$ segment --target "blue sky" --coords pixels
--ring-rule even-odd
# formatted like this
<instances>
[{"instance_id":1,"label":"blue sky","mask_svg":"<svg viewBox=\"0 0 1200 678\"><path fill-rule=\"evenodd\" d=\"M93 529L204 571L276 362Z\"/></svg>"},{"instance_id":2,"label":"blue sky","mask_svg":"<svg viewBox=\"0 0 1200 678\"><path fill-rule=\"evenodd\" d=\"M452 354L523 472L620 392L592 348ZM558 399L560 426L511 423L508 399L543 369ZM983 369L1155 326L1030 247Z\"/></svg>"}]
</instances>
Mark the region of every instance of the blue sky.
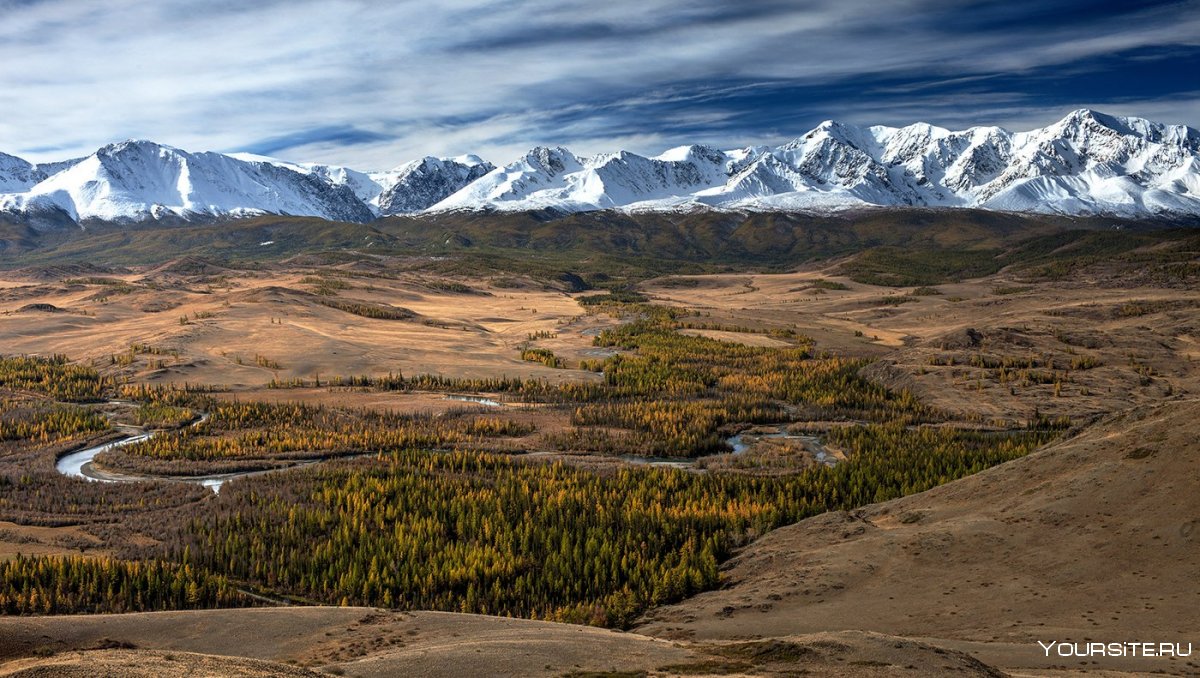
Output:
<instances>
[{"instance_id":1,"label":"blue sky","mask_svg":"<svg viewBox=\"0 0 1200 678\"><path fill-rule=\"evenodd\" d=\"M472 152L501 164L537 144L564 145L581 154L620 148L651 154L682 143L703 142L725 147L786 142L828 118L854 123L902 125L920 120L954 128L993 123L1017 130L1043 126L1080 107L1200 127L1200 0L1179 2L844 0L604 0L445 0L441 2L112 0L0 0L0 150L38 162L82 155L111 140L146 138L192 150L242 151L379 170L425 154L450 155Z\"/></svg>"}]
</instances>

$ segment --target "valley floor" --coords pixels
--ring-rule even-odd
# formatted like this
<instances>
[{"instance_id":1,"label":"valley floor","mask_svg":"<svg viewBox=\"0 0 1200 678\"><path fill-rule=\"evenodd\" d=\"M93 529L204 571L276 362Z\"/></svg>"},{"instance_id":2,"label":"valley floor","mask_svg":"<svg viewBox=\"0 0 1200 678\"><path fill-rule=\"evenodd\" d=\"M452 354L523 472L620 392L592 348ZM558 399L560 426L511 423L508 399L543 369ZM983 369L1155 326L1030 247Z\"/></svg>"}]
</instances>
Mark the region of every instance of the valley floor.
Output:
<instances>
[{"instance_id":1,"label":"valley floor","mask_svg":"<svg viewBox=\"0 0 1200 678\"><path fill-rule=\"evenodd\" d=\"M630 633L530 620L435 612L393 612L370 608L292 607L0 619L0 675L209 675L647 675L1020 676L1200 674L1200 654L1178 659L1047 657L1036 641L1189 643L1200 653L1200 516L1195 499L1200 492L1200 290L1119 284L1103 278L1034 283L1006 273L929 289L880 287L852 281L830 265L783 274L729 274L659 278L638 287L652 303L699 310L688 333L760 346L788 345L786 331L813 337L817 349L876 359L863 373L953 416L956 424L1005 430L1039 418L1070 418L1072 435L1024 457L925 492L849 511L827 513L767 533L724 564L720 588L644 613ZM0 345L5 353L63 353L95 365L106 374L143 383L215 383L226 401L302 402L434 415L489 406L445 399L445 393L395 393L329 388L333 376L435 373L453 377L532 377L558 382L601 380L579 363L608 356L592 339L619 319L583 311L574 294L529 279L441 278L292 266L257 270L205 270L167 266L104 276L39 278L27 272L0 281ZM110 554L111 546L78 526L0 523L0 559L23 554ZM545 432L567 428L562 412L505 403L505 414ZM566 370L520 359L523 346L552 350ZM510 445L544 455L532 434ZM616 465L620 460L587 458L581 464Z\"/></svg>"}]
</instances>

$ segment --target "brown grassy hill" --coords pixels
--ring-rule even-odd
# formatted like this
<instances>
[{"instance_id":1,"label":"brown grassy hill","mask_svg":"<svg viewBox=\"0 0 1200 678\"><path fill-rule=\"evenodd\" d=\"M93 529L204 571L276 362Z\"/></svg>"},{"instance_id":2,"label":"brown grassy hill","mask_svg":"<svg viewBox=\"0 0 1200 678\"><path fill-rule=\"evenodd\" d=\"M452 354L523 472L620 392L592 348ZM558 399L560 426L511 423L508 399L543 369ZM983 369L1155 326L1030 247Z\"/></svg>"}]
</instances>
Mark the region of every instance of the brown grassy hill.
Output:
<instances>
[{"instance_id":1,"label":"brown grassy hill","mask_svg":"<svg viewBox=\"0 0 1200 678\"><path fill-rule=\"evenodd\" d=\"M24 662L39 655L54 655L51 659L80 650L115 647L147 652L154 656L162 652L188 652L310 666L336 666L347 675L560 675L585 666L592 670L650 670L660 665L693 662L698 656L672 642L595 628L536 621L432 612L402 613L363 608L293 607L130 614L17 618L0 618L0 675L11 666L4 661ZM198 675L223 675L219 671L212 673L201 671Z\"/></svg>"},{"instance_id":2,"label":"brown grassy hill","mask_svg":"<svg viewBox=\"0 0 1200 678\"><path fill-rule=\"evenodd\" d=\"M460 678L464 676L602 676L745 675L773 676L812 675L851 678L882 678L895 675L997 678L1001 673L967 654L923 642L872 633L852 632L808 634L762 640L685 643L589 627L528 620L433 612L397 613L361 608L308 607L0 619L0 676L102 676L125 677L189 675L297 677L319 673L367 678L401 676Z\"/></svg>"},{"instance_id":3,"label":"brown grassy hill","mask_svg":"<svg viewBox=\"0 0 1200 678\"><path fill-rule=\"evenodd\" d=\"M774 532L750 546L727 566L725 588L649 613L638 631L663 637L710 640L858 629L905 636L943 639L993 664L1015 668L1081 667L1078 659L1046 659L1036 640L1200 642L1200 579L1196 578L1200 545L1200 400L1179 401L1137 408L1114 417L1080 435L1013 462L931 491L856 511L826 514ZM1131 671L1200 672L1200 658L1187 659L1106 658L1087 667Z\"/></svg>"}]
</instances>

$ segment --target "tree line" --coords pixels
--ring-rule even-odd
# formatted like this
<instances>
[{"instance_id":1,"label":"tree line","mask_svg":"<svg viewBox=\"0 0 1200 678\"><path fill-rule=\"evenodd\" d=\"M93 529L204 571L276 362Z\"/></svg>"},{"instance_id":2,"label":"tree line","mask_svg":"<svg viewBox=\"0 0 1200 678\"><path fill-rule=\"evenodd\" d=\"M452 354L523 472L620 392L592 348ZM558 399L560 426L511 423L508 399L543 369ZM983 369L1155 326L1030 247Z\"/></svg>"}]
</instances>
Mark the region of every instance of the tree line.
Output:
<instances>
[{"instance_id":1,"label":"tree line","mask_svg":"<svg viewBox=\"0 0 1200 678\"><path fill-rule=\"evenodd\" d=\"M91 366L72 362L65 356L57 354L49 357L29 356L18 356L0 357L0 388L30 391L49 396L57 400L72 402L93 402L101 400L105 392L114 386L111 380L103 377Z\"/></svg>"},{"instance_id":2,"label":"tree line","mask_svg":"<svg viewBox=\"0 0 1200 678\"><path fill-rule=\"evenodd\" d=\"M225 577L201 571L188 564L178 565L157 560L141 561L125 561L102 557L35 557L18 555L10 560L0 561L0 614L71 614L175 610L243 606L251 601L235 589Z\"/></svg>"}]
</instances>

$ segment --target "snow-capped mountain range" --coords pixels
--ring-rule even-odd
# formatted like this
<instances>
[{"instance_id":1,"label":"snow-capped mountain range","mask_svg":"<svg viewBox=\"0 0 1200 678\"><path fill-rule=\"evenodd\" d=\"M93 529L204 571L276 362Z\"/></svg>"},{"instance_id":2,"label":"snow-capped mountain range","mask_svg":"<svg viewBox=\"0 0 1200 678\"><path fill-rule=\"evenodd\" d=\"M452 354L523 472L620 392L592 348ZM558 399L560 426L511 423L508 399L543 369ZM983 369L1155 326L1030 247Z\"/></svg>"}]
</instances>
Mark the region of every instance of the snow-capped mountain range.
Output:
<instances>
[{"instance_id":1,"label":"snow-capped mountain range","mask_svg":"<svg viewBox=\"0 0 1200 678\"><path fill-rule=\"evenodd\" d=\"M875 206L969 207L1017 212L1143 216L1200 215L1200 132L1192 128L1079 110L1044 128L1016 134L995 126L952 131L922 123L901 127L861 127L828 121L785 145L722 150L702 145L679 146L653 158L623 151L582 158L563 148L538 147L501 168L472 155L450 158L425 157L382 172L364 172L336 166L292 163L248 154L193 153L143 140L106 145L87 158L37 165L0 153L0 213L14 217L56 214L75 220L130 221L169 218L188 220L268 214L312 216L345 221L368 221L380 216L458 210L660 210L721 209L773 211L823 211Z\"/></svg>"}]
</instances>

